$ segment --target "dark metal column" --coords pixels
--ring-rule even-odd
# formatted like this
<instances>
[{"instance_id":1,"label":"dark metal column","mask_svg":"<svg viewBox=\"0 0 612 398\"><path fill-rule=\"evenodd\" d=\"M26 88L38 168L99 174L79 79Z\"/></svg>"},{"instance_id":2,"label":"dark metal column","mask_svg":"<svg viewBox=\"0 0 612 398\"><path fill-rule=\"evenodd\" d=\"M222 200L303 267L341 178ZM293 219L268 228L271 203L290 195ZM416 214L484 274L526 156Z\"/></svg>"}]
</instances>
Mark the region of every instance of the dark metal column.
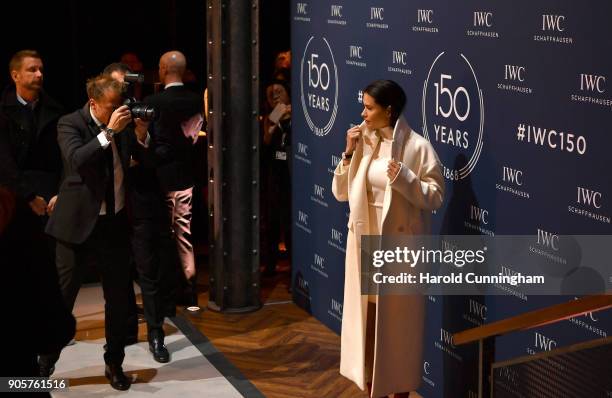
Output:
<instances>
[{"instance_id":1,"label":"dark metal column","mask_svg":"<svg viewBox=\"0 0 612 398\"><path fill-rule=\"evenodd\" d=\"M207 0L207 44L209 119L209 144L208 155L210 238L210 289L209 308L226 312L243 312L255 310L261 307L259 278L259 126L258 118L259 100L258 20L259 0Z\"/></svg>"}]
</instances>

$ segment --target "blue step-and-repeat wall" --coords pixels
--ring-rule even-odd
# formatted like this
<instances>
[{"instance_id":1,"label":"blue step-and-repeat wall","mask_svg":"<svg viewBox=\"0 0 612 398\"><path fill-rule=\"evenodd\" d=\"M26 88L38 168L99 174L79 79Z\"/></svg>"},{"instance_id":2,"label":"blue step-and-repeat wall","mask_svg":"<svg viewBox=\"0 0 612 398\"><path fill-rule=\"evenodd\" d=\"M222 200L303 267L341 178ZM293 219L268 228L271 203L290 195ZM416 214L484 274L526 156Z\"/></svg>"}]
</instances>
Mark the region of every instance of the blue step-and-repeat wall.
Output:
<instances>
[{"instance_id":1,"label":"blue step-and-repeat wall","mask_svg":"<svg viewBox=\"0 0 612 398\"><path fill-rule=\"evenodd\" d=\"M603 1L540 0L536 1L394 1L338 1L292 1L293 221L293 284L294 300L339 334L342 315L344 263L349 207L335 200L330 189L333 172L344 149L346 130L360 121L362 90L373 79L393 79L401 85L409 97L404 114L412 128L429 139L441 159L446 182L445 204L433 214L434 234L539 235L554 253L555 237L565 234L610 234L612 211L612 28L612 3ZM421 394L427 397L471 397L476 393L476 346L455 347L449 337L457 331L568 300L575 297L525 296L518 290L511 296L466 297L460 296L429 296ZM548 350L578 342L608 336L612 329L612 312L589 314L545 327L498 338L496 356L499 360Z\"/></svg>"}]
</instances>

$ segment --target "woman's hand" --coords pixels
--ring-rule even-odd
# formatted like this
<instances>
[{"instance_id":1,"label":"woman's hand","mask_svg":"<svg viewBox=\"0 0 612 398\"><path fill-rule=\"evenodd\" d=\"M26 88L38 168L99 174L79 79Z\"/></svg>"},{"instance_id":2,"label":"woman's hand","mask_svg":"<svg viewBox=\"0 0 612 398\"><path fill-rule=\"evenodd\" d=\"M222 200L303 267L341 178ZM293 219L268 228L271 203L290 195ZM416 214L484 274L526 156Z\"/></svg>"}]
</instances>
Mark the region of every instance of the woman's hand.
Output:
<instances>
[{"instance_id":1,"label":"woman's hand","mask_svg":"<svg viewBox=\"0 0 612 398\"><path fill-rule=\"evenodd\" d=\"M286 105L283 113L281 117L281 120L285 120L289 118L291 118L291 105L289 104L290 105Z\"/></svg>"},{"instance_id":2,"label":"woman's hand","mask_svg":"<svg viewBox=\"0 0 612 398\"><path fill-rule=\"evenodd\" d=\"M394 181L401 169L401 164L393 159L392 159L388 161L387 174L389 181Z\"/></svg>"},{"instance_id":3,"label":"woman's hand","mask_svg":"<svg viewBox=\"0 0 612 398\"><path fill-rule=\"evenodd\" d=\"M361 131L359 127L360 126L354 126L347 131L346 140L346 147L345 152L347 155L351 155L354 151L356 147L356 145L361 135Z\"/></svg>"}]
</instances>

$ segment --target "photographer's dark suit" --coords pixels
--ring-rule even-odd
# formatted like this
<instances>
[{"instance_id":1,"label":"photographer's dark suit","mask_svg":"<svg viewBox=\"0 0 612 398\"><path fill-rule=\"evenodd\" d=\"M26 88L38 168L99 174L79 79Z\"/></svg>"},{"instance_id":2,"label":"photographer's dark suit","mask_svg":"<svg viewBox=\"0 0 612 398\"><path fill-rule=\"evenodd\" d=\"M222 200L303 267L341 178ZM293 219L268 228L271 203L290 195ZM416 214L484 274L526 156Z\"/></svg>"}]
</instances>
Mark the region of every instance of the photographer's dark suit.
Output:
<instances>
[{"instance_id":1,"label":"photographer's dark suit","mask_svg":"<svg viewBox=\"0 0 612 398\"><path fill-rule=\"evenodd\" d=\"M129 289L132 289L129 261L129 238L126 212L122 210L113 215L114 186L117 171L113 169L112 144L104 148L96 136L101 132L90 114L89 103L83 108L61 118L58 124L58 141L61 149L66 177L61 185L55 210L47 225L46 231L57 239L57 266L62 293L69 308L73 308L85 266L94 265L101 276L105 302L105 324L107 345L108 349L104 355L106 364L122 364L128 324ZM114 136L114 140L125 180L131 156L146 165L148 151L137 142L133 130L128 128ZM107 215L100 215L103 200L107 203Z\"/></svg>"}]
</instances>

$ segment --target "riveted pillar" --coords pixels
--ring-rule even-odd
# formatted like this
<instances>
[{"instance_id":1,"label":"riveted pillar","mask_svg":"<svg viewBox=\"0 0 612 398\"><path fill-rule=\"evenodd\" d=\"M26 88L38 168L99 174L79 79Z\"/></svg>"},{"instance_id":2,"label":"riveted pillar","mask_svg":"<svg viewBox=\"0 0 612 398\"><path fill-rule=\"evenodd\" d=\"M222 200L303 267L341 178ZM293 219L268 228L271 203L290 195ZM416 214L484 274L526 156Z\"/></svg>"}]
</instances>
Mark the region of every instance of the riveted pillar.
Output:
<instances>
[{"instance_id":1,"label":"riveted pillar","mask_svg":"<svg viewBox=\"0 0 612 398\"><path fill-rule=\"evenodd\" d=\"M243 312L255 310L261 307L259 278L259 126L258 118L259 100L258 18L259 0L207 0L207 38L209 142L208 155L210 238L210 291L209 308L225 312Z\"/></svg>"}]
</instances>

